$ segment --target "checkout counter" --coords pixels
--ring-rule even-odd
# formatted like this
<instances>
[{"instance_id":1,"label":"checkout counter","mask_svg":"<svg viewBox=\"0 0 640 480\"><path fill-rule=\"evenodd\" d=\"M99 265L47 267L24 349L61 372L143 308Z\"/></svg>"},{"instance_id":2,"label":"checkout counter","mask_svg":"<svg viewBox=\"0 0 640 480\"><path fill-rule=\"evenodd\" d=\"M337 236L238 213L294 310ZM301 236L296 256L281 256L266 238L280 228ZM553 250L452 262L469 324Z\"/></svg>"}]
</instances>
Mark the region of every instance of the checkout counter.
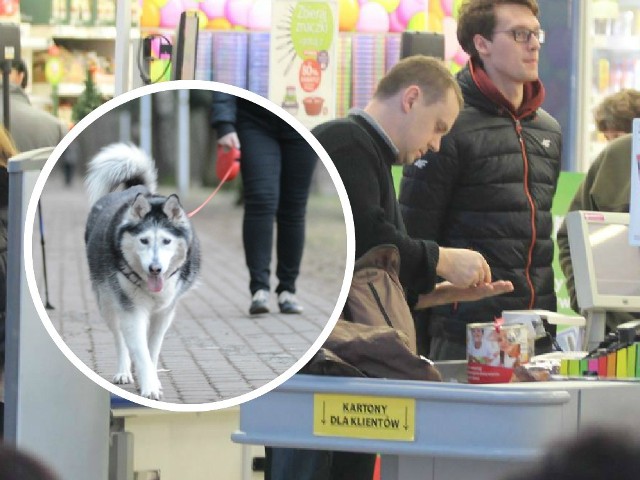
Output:
<instances>
[{"instance_id":1,"label":"checkout counter","mask_svg":"<svg viewBox=\"0 0 640 480\"><path fill-rule=\"evenodd\" d=\"M629 419L640 417L640 384L632 382L587 380L477 385L449 382L442 383L376 379L296 375L276 389L240 406L240 428L231 437L237 443L282 447L351 451L381 454L381 480L495 480L538 459L551 441L579 434L582 429L597 425L629 427ZM465 362L446 362L450 365L441 365L444 378L450 378L450 369L466 368Z\"/></svg>"},{"instance_id":2,"label":"checkout counter","mask_svg":"<svg viewBox=\"0 0 640 480\"><path fill-rule=\"evenodd\" d=\"M27 207L41 170L52 151L51 147L22 153L10 159L8 166L10 186L8 229L8 283L6 333L6 359L4 385L5 407L4 440L38 457L57 472L61 478L72 480L89 478L103 480L108 479L109 427L110 410L108 393L86 377L67 359L54 343L42 323L28 288L25 271L23 241Z\"/></svg>"}]
</instances>

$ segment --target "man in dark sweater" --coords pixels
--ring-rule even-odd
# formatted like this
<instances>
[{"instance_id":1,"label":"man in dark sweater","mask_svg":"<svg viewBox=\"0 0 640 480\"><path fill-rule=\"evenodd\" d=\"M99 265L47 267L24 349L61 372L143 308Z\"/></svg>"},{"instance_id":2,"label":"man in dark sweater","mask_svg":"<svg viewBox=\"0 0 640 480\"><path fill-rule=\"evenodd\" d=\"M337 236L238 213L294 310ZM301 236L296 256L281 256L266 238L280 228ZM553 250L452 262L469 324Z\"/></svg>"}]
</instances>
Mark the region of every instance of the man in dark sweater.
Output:
<instances>
[{"instance_id":1,"label":"man in dark sweater","mask_svg":"<svg viewBox=\"0 0 640 480\"><path fill-rule=\"evenodd\" d=\"M511 288L508 282L491 283L491 272L483 257L473 250L439 247L434 241L414 239L407 235L400 212L393 184L391 165L410 164L428 151L438 151L442 137L452 126L462 105L460 90L454 79L441 62L433 58L417 56L402 60L381 80L373 98L363 110L353 109L346 118L328 122L317 127L312 132L319 140L338 170L349 198L354 220L357 259L372 247L382 244L395 244L400 251L401 265L400 280L405 288L416 294L408 300L413 308L422 308L431 305L502 293ZM449 281L435 285L438 276Z\"/></svg>"},{"instance_id":2,"label":"man in dark sweater","mask_svg":"<svg viewBox=\"0 0 640 480\"><path fill-rule=\"evenodd\" d=\"M475 251L452 248L441 248L433 241L413 239L407 235L400 213L393 184L391 168L395 164L410 164L429 150L438 151L441 137L449 131L462 105L460 90L453 77L440 61L422 55L401 60L380 82L373 98L363 110L352 110L347 118L332 121L316 127L313 132L334 162L344 184L353 212L357 259L374 246L393 243L400 250L401 262L400 280L405 289L415 293L408 301L414 309L455 301L474 300L511 291L511 282L492 282L490 269L482 256ZM371 480L373 473L375 454L284 449L273 449L270 460L269 480ZM436 283L438 275L448 281Z\"/></svg>"},{"instance_id":3,"label":"man in dark sweater","mask_svg":"<svg viewBox=\"0 0 640 480\"><path fill-rule=\"evenodd\" d=\"M470 56L469 63L456 75L466 103L450 132L443 138L440 151L427 154L413 165L405 167L399 197L404 221L410 236L433 240L443 246L475 249L485 257L495 278L512 282L515 290L507 295L458 304L439 306L431 310L429 321L430 343L419 328L425 321L416 321L419 350L436 360L464 359L466 354L466 327L471 322L491 322L505 310L540 309L556 311L556 301L552 263L554 251L551 207L559 176L562 139L559 123L541 108L545 90L538 77L538 59L544 34L537 17L538 5L536 0L469 0L460 7L457 35L461 45Z\"/></svg>"}]
</instances>

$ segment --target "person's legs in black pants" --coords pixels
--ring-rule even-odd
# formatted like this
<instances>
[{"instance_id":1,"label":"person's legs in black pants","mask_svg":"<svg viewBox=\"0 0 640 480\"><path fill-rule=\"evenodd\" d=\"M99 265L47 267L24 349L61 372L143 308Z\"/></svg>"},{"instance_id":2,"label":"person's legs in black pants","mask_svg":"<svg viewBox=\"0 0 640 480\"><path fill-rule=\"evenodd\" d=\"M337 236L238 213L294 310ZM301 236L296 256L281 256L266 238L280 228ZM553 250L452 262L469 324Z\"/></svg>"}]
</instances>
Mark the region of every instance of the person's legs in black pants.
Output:
<instances>
[{"instance_id":1,"label":"person's legs in black pants","mask_svg":"<svg viewBox=\"0 0 640 480\"><path fill-rule=\"evenodd\" d=\"M312 177L317 161L317 154L302 136L287 124L282 121L281 132L282 167L280 181L280 199L277 214L277 239L276 243L277 261L276 275L279 281L276 292L280 293L284 291L295 293L296 289L295 283L299 273L305 240L305 221L306 209Z\"/></svg>"},{"instance_id":2,"label":"person's legs in black pants","mask_svg":"<svg viewBox=\"0 0 640 480\"><path fill-rule=\"evenodd\" d=\"M241 171L244 195L243 238L246 262L250 275L250 290L252 294L259 290L269 290L271 254L273 246L273 233L275 217L278 205L280 188L281 153L279 144L273 133L263 125L247 120L238 123L238 134L241 146Z\"/></svg>"}]
</instances>

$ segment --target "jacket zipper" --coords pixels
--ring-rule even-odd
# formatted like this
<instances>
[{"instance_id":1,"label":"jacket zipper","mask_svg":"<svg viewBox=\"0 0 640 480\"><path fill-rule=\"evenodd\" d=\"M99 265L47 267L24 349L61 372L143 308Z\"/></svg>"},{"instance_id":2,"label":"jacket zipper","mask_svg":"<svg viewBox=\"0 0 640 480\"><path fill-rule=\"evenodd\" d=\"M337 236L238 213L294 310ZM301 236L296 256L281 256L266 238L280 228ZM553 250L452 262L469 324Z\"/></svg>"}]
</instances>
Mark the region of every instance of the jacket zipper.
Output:
<instances>
[{"instance_id":1,"label":"jacket zipper","mask_svg":"<svg viewBox=\"0 0 640 480\"><path fill-rule=\"evenodd\" d=\"M520 144L524 167L524 188L526 196L530 206L531 216L531 227L532 235L527 258L527 262L525 270L525 277L530 290L530 300L528 308L532 309L535 303L535 294L530 271L532 263L533 250L537 236L537 233L535 224L536 208L529 189L528 178L529 171L528 167L529 163L523 137L522 136L522 127L520 121L514 118L516 131Z\"/></svg>"}]
</instances>

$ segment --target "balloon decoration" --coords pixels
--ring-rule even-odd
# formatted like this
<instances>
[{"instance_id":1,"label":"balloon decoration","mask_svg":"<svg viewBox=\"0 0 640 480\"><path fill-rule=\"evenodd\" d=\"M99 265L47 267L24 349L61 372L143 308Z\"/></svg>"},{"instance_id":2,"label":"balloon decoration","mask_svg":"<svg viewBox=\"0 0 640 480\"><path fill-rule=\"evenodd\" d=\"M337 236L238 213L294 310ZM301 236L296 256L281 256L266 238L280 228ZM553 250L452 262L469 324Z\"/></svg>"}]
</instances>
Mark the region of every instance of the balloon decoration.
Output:
<instances>
[{"instance_id":1,"label":"balloon decoration","mask_svg":"<svg viewBox=\"0 0 640 480\"><path fill-rule=\"evenodd\" d=\"M360 13L360 3L356 0L338 0L339 26L339 31L353 31L356 27Z\"/></svg>"},{"instance_id":2,"label":"balloon decoration","mask_svg":"<svg viewBox=\"0 0 640 480\"><path fill-rule=\"evenodd\" d=\"M406 22L403 22L399 19L397 10L389 13L389 31L395 33L402 32L406 30Z\"/></svg>"},{"instance_id":3,"label":"balloon decoration","mask_svg":"<svg viewBox=\"0 0 640 480\"><path fill-rule=\"evenodd\" d=\"M408 31L426 31L442 33L445 37L445 59L452 64L452 70L465 64L469 56L461 49L456 36L458 11L464 0L337 0L338 8L338 27L341 32L397 33ZM271 0L139 0L142 6L141 26L145 28L176 28L182 11L191 10L198 12L200 29L223 30L239 30L246 29L260 31L269 31L271 27Z\"/></svg>"},{"instance_id":4,"label":"balloon decoration","mask_svg":"<svg viewBox=\"0 0 640 480\"><path fill-rule=\"evenodd\" d=\"M360 15L355 29L359 32L376 33L389 32L389 17L387 12L383 6L379 3L371 1L362 5L360 8Z\"/></svg>"},{"instance_id":5,"label":"balloon decoration","mask_svg":"<svg viewBox=\"0 0 640 480\"><path fill-rule=\"evenodd\" d=\"M400 0L371 0L371 1L379 4L384 8L387 13L390 13L396 10L400 2Z\"/></svg>"},{"instance_id":6,"label":"balloon decoration","mask_svg":"<svg viewBox=\"0 0 640 480\"><path fill-rule=\"evenodd\" d=\"M227 0L225 8L225 15L231 24L237 27L248 27L248 18L249 10L252 5L252 0Z\"/></svg>"},{"instance_id":7,"label":"balloon decoration","mask_svg":"<svg viewBox=\"0 0 640 480\"><path fill-rule=\"evenodd\" d=\"M204 12L208 18L208 19L212 20L218 18L225 18L225 10L226 0L202 0L199 6L200 10Z\"/></svg>"},{"instance_id":8,"label":"balloon decoration","mask_svg":"<svg viewBox=\"0 0 640 480\"><path fill-rule=\"evenodd\" d=\"M152 1L147 1L142 4L141 25L143 27L158 27L160 24L160 8L157 4Z\"/></svg>"},{"instance_id":9,"label":"balloon decoration","mask_svg":"<svg viewBox=\"0 0 640 480\"><path fill-rule=\"evenodd\" d=\"M181 13L186 10L182 0L169 0L160 10L160 19L159 26L163 28L174 28L178 25ZM143 13L144 11L144 4L143 6Z\"/></svg>"},{"instance_id":10,"label":"balloon decoration","mask_svg":"<svg viewBox=\"0 0 640 480\"><path fill-rule=\"evenodd\" d=\"M255 0L248 13L247 26L250 30L265 31L270 30L271 22L271 0Z\"/></svg>"}]
</instances>

